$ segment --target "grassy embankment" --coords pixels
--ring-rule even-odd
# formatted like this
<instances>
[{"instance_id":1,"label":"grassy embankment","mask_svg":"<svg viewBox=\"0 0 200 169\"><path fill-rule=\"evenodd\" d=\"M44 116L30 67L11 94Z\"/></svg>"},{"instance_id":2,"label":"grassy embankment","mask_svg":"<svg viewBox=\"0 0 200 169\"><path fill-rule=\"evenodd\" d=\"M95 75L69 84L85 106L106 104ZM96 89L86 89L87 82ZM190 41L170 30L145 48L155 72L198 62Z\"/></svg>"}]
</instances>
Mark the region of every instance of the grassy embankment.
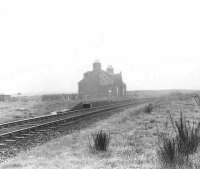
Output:
<instances>
[{"instance_id":1,"label":"grassy embankment","mask_svg":"<svg viewBox=\"0 0 200 169\"><path fill-rule=\"evenodd\" d=\"M30 151L21 153L16 157L0 165L3 168L22 168L26 169L41 168L58 169L62 168L81 169L106 169L115 168L132 169L136 168L147 169L155 169L161 167L157 157L158 143L158 131L164 134L171 133L173 129L170 124L170 120L167 110L170 110L174 119L178 119L180 110L182 110L187 119L194 120L200 120L200 111L199 107L195 106L191 97L183 97L181 94L181 97L177 96L169 97L164 97L155 104L152 113L144 113L144 105L135 107L125 110L106 119L97 122L83 129L53 140L43 145L36 147ZM92 134L93 134L102 129L110 133L110 144L106 152L91 152L89 144ZM198 164L198 161L200 154L196 153L190 157L192 162Z\"/></svg>"}]
</instances>

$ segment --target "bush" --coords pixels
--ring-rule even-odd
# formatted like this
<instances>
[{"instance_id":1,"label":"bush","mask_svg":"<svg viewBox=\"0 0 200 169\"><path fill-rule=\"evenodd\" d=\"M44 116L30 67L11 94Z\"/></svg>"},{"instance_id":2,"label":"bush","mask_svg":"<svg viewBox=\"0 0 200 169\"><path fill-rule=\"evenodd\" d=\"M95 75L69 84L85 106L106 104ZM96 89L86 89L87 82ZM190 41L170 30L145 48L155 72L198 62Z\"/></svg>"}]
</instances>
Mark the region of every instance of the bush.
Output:
<instances>
[{"instance_id":1,"label":"bush","mask_svg":"<svg viewBox=\"0 0 200 169\"><path fill-rule=\"evenodd\" d=\"M99 131L95 134L92 134L92 142L93 140L92 146L89 142L90 146L90 149L91 147L93 151L107 151L109 146L110 140L110 133L106 133L105 131L101 130Z\"/></svg>"},{"instance_id":2,"label":"bush","mask_svg":"<svg viewBox=\"0 0 200 169\"><path fill-rule=\"evenodd\" d=\"M153 104L149 103L151 104L146 105L144 108L144 112L149 114L150 113L153 111Z\"/></svg>"},{"instance_id":3,"label":"bush","mask_svg":"<svg viewBox=\"0 0 200 169\"><path fill-rule=\"evenodd\" d=\"M159 149L157 153L158 153L158 157L161 162L162 166L163 167L167 167L167 166L171 168L176 166L179 162L180 161L176 158L178 157L176 146L176 142L175 139L172 138L172 139L165 137L164 137L162 141L162 145L160 145Z\"/></svg>"},{"instance_id":4,"label":"bush","mask_svg":"<svg viewBox=\"0 0 200 169\"><path fill-rule=\"evenodd\" d=\"M200 96L197 94L193 96L194 99L197 105L200 106Z\"/></svg>"},{"instance_id":5,"label":"bush","mask_svg":"<svg viewBox=\"0 0 200 169\"><path fill-rule=\"evenodd\" d=\"M195 153L197 150L199 143L200 139L199 132L200 127L200 123L197 124L199 125L195 125L194 121L191 126L191 123L185 121L183 118L182 111L181 113L179 121L177 121L176 120L175 125L177 129L177 133L176 138L177 146L179 154L181 154L187 157L187 159L189 155Z\"/></svg>"},{"instance_id":6,"label":"bush","mask_svg":"<svg viewBox=\"0 0 200 169\"><path fill-rule=\"evenodd\" d=\"M191 123L184 120L182 112L180 112L180 116L179 120L174 122L174 121L170 113L170 117L171 121L176 134L175 137L165 137L161 138L162 142L159 146L158 155L160 161L162 165L167 166L179 166L188 163L189 158L189 154L190 155L196 152L199 145L200 139L199 131L200 127L200 123L199 122L196 126L194 122L193 122L191 126Z\"/></svg>"}]
</instances>

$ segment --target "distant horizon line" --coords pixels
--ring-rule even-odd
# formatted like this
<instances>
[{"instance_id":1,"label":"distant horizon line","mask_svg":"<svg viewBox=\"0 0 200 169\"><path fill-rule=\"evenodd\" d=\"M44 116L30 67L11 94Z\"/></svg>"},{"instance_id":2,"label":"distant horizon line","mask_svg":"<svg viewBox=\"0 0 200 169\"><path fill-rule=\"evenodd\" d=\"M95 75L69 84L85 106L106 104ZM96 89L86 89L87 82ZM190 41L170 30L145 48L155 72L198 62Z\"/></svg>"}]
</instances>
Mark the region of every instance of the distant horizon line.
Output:
<instances>
[{"instance_id":1,"label":"distant horizon line","mask_svg":"<svg viewBox=\"0 0 200 169\"><path fill-rule=\"evenodd\" d=\"M78 94L78 92L71 91L71 92L64 91L62 92L52 92L54 91L50 92L25 92L26 93L19 92L13 93L7 92L9 93L1 92L0 91L0 95L14 95L14 96L16 95L21 96L42 95L59 94ZM176 88L172 89L134 89L136 90L132 89L127 90L127 92L136 91L156 91L154 92L159 91L200 91L200 89L189 89Z\"/></svg>"}]
</instances>

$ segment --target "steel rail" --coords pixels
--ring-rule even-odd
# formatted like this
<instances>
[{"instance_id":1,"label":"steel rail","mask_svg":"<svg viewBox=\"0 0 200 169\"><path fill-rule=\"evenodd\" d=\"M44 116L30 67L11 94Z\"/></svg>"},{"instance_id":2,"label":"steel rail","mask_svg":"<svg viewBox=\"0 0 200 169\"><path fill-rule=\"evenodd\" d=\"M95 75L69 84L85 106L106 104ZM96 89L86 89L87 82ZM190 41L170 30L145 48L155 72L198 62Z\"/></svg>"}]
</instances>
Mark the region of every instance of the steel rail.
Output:
<instances>
[{"instance_id":1,"label":"steel rail","mask_svg":"<svg viewBox=\"0 0 200 169\"><path fill-rule=\"evenodd\" d=\"M33 127L23 128L25 129L15 130L18 131L22 131L27 129L27 130L32 128L42 126L53 123L61 121L68 119L69 120L74 120L72 119L76 118L89 114L105 110L105 111L109 109L112 109L118 106L108 105L110 106L105 106L97 109L97 108L94 109L90 111L87 112L89 113L83 113L80 111L76 111L74 112L79 112L78 116L77 114L76 114L70 117L68 115L70 114L63 114L67 117L60 119L56 119L52 121L48 122L41 122L43 123L36 121L34 121L41 124L37 125L39 124L33 124ZM28 119L24 121L17 121L13 123L9 123L12 124L16 124L20 125L21 123L18 122L26 122L31 120ZM1 137L8 134L13 133L16 131L12 131L14 132L9 132L5 134L1 134L0 137ZM38 120L42 119L40 118L33 118ZM50 117L59 117L54 115L52 116ZM43 118L47 116L42 116L42 118ZM9 124L5 124L3 125L7 125ZM48 120L46 118L44 119ZM48 115L47 117L49 117ZM24 125L26 125L25 123Z\"/></svg>"},{"instance_id":2,"label":"steel rail","mask_svg":"<svg viewBox=\"0 0 200 169\"><path fill-rule=\"evenodd\" d=\"M52 115L53 114L48 115L44 115L31 118L21 120L11 121L13 122L1 123L0 125L0 129L4 128L5 127L9 127L11 126L23 124L36 121L41 120L47 120L51 118L53 118L62 117L72 113L76 113L81 111L82 112L86 112L88 111L97 109L103 107L114 105L117 103L115 102L113 103L112 101L112 103L105 106L100 106L89 108L85 108L78 110L70 110L64 111L60 110L62 111L56 111L60 114L56 114Z\"/></svg>"},{"instance_id":3,"label":"steel rail","mask_svg":"<svg viewBox=\"0 0 200 169\"><path fill-rule=\"evenodd\" d=\"M103 111L107 111L115 109L120 108L134 104L131 102L130 104L130 102L126 104L121 104L123 103L116 105L115 103L115 106L111 106L107 107L107 106L103 108L88 112L83 114L81 112L80 114L69 117L66 117L62 119L57 119L53 121L47 122L42 123L33 125L29 127L27 127L20 129L15 130L5 133L4 133L0 135L0 139L6 138L12 136L16 134L22 134L28 132L33 131L39 128L48 127L54 125L55 128L55 124L60 124L64 122L73 122L75 120L83 118L81 117L86 117L92 115L93 113L93 115Z\"/></svg>"}]
</instances>

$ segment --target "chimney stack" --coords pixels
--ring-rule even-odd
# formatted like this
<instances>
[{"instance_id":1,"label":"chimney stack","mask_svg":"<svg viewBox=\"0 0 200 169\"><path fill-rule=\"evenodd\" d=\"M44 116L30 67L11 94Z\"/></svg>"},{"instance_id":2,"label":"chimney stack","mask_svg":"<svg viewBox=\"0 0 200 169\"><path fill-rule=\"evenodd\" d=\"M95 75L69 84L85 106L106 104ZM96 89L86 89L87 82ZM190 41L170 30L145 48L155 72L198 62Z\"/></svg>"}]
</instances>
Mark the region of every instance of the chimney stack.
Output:
<instances>
[{"instance_id":1,"label":"chimney stack","mask_svg":"<svg viewBox=\"0 0 200 169\"><path fill-rule=\"evenodd\" d=\"M114 74L114 70L112 66L110 64L107 68L107 72L110 74Z\"/></svg>"},{"instance_id":2,"label":"chimney stack","mask_svg":"<svg viewBox=\"0 0 200 169\"><path fill-rule=\"evenodd\" d=\"M98 60L94 62L93 65L93 71L101 71L101 64Z\"/></svg>"}]
</instances>

